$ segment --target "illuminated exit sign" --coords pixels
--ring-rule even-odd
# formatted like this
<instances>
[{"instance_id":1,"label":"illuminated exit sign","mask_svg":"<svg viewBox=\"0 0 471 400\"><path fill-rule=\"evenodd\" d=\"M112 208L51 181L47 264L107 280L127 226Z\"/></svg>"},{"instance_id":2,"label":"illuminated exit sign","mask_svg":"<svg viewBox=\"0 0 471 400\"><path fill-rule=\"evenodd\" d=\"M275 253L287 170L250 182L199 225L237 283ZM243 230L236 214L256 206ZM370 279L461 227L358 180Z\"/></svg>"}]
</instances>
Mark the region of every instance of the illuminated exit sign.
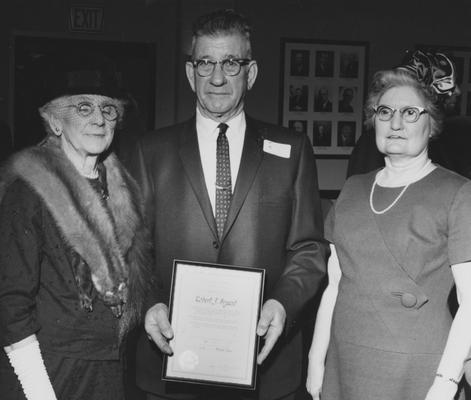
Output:
<instances>
[{"instance_id":1,"label":"illuminated exit sign","mask_svg":"<svg viewBox=\"0 0 471 400\"><path fill-rule=\"evenodd\" d=\"M69 26L71 31L90 32L104 32L104 7L73 6L70 9L70 15Z\"/></svg>"}]
</instances>

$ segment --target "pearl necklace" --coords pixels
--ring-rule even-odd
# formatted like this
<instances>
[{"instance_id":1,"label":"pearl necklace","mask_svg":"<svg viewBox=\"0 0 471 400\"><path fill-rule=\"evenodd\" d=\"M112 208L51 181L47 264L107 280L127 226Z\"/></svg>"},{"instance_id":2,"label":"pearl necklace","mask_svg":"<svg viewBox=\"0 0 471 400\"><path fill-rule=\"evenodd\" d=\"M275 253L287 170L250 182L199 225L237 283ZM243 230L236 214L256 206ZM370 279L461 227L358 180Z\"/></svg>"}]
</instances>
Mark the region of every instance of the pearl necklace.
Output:
<instances>
[{"instance_id":1,"label":"pearl necklace","mask_svg":"<svg viewBox=\"0 0 471 400\"><path fill-rule=\"evenodd\" d=\"M373 204L373 197L374 189L377 184L377 180L376 177L371 188L370 193L369 199L370 207L374 214L379 215L383 214L390 210L399 200L407 189L409 187L410 183L409 183L405 186L404 187L399 194L394 200L391 204L384 209L379 211L375 209L374 205Z\"/></svg>"},{"instance_id":2,"label":"pearl necklace","mask_svg":"<svg viewBox=\"0 0 471 400\"><path fill-rule=\"evenodd\" d=\"M422 176L423 172L428 168L429 168L433 165L429 159L417 173L415 177L419 179L413 179L407 183L398 195L391 204L382 210L378 210L374 207L373 200L374 190L378 180L379 172L376 175L375 179L373 183L370 191L369 202L370 208L374 214L379 215L383 214L390 210L400 199L410 185L420 179L425 175ZM432 167L433 171L434 167ZM382 172L383 170L379 171Z\"/></svg>"}]
</instances>

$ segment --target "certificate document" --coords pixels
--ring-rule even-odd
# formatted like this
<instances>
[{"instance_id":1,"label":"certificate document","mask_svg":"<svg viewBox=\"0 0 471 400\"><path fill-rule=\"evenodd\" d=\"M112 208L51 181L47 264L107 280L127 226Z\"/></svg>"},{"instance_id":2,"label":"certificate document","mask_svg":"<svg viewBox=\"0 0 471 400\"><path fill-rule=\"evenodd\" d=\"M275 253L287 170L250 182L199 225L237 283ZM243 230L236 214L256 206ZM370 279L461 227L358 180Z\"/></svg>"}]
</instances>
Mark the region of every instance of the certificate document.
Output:
<instances>
[{"instance_id":1,"label":"certificate document","mask_svg":"<svg viewBox=\"0 0 471 400\"><path fill-rule=\"evenodd\" d=\"M174 260L170 307L170 320L174 333L174 338L169 342L175 354L164 358L163 379L226 386L235 386L248 389L255 389L258 340L256 329L261 307L265 272L261 269Z\"/></svg>"}]
</instances>

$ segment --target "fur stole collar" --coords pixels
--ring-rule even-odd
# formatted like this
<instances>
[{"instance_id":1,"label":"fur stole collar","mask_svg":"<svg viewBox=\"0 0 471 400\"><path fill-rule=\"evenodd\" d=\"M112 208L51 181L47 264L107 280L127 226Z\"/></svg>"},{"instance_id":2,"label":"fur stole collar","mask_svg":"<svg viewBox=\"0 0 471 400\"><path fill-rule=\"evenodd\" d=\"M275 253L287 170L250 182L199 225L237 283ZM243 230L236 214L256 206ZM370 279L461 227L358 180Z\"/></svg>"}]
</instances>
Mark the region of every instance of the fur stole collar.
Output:
<instances>
[{"instance_id":1,"label":"fur stole collar","mask_svg":"<svg viewBox=\"0 0 471 400\"><path fill-rule=\"evenodd\" d=\"M92 299L87 286L93 285L98 295L111 309L116 316L121 318L121 332L126 333L141 317L145 298L153 283L150 258L150 242L148 233L143 220L143 209L138 186L122 166L114 154L107 155L103 162L106 171L109 199L103 201L87 179L81 176L62 150L59 139L49 135L44 141L37 146L19 152L10 160L2 174L0 185L0 201L7 186L18 178L24 181L40 196L56 223L65 241L71 249L79 255L82 262L74 271L82 307L91 309Z\"/></svg>"}]
</instances>

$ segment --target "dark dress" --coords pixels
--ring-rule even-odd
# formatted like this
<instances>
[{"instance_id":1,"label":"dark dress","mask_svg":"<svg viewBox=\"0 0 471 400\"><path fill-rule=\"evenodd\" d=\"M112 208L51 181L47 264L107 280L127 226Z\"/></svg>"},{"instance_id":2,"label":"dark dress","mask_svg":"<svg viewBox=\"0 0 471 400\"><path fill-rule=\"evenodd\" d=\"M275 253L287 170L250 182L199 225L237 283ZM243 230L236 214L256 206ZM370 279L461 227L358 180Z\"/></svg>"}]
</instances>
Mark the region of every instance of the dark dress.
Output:
<instances>
[{"instance_id":1,"label":"dark dress","mask_svg":"<svg viewBox=\"0 0 471 400\"><path fill-rule=\"evenodd\" d=\"M36 193L20 180L16 180L7 190L0 207L0 339L2 347L19 341L33 334L37 335L47 370L58 399L119 400L124 398L122 360L118 337L117 320L101 301L95 300L93 312L88 312L80 308L77 289L72 270L73 264L78 261L76 253L67 248L48 210ZM25 399L23 392L3 350L0 353L0 396L2 400Z\"/></svg>"},{"instance_id":2,"label":"dark dress","mask_svg":"<svg viewBox=\"0 0 471 400\"><path fill-rule=\"evenodd\" d=\"M471 247L468 242L471 235L471 182L465 178L438 166L429 175L410 185L397 203L385 214L375 215L369 207L369 195L376 172L353 176L346 183L326 222L326 238L336 246L342 272L337 301L335 306L322 395L322 400L389 400L424 399L433 381L447 338L452 319L447 302L454 283L450 265L471 260ZM397 196L401 188L383 188L376 186L374 204L377 211L386 208Z\"/></svg>"}]
</instances>

